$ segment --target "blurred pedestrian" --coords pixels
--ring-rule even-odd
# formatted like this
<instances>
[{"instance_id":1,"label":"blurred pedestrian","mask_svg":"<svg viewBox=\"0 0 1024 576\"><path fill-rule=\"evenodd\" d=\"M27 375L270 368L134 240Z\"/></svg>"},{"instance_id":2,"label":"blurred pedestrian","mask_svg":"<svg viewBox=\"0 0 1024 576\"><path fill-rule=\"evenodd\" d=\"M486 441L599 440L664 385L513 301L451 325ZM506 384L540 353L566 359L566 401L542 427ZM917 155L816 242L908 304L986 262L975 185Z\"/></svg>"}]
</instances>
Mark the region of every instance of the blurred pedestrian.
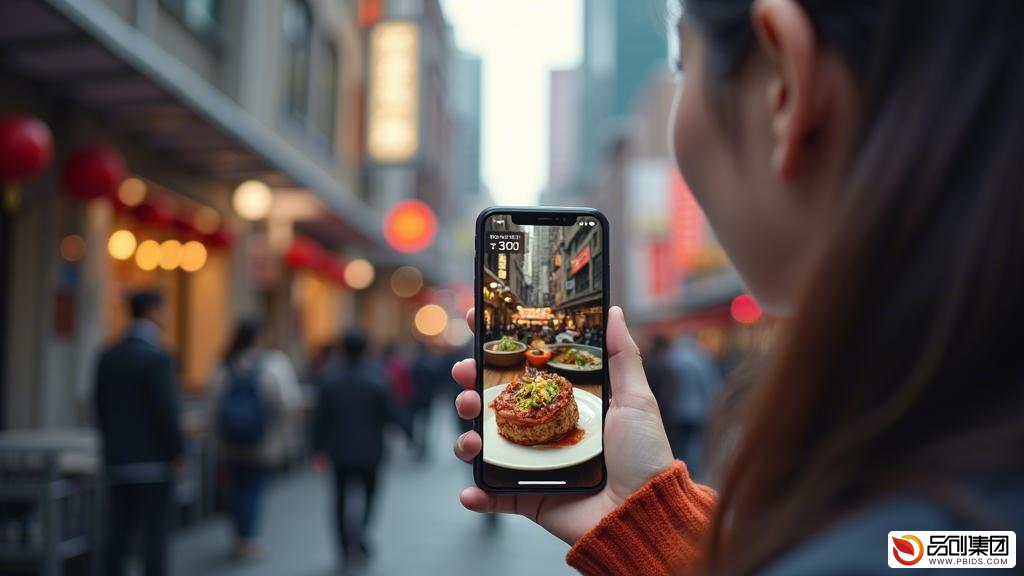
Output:
<instances>
[{"instance_id":1,"label":"blurred pedestrian","mask_svg":"<svg viewBox=\"0 0 1024 576\"><path fill-rule=\"evenodd\" d=\"M292 428L301 405L302 395L292 364L285 353L268 348L262 324L250 319L239 322L223 362L214 375L210 391L211 427L215 432L227 478L226 495L234 533L231 555L235 560L257 557L261 552L257 539L263 489L270 471L284 462L290 449Z\"/></svg>"},{"instance_id":2,"label":"blurred pedestrian","mask_svg":"<svg viewBox=\"0 0 1024 576\"><path fill-rule=\"evenodd\" d=\"M167 320L163 296L159 292L143 291L130 296L129 304L133 322L125 338L102 353L98 366L95 390L96 418L102 442L104 470L108 488L103 545L104 574L117 576L123 573L127 554L134 535L141 535L143 564L146 576L159 576L167 572L166 550L171 528L174 480L184 469L183 444L173 362L161 343L161 330Z\"/></svg>"},{"instance_id":3,"label":"blurred pedestrian","mask_svg":"<svg viewBox=\"0 0 1024 576\"><path fill-rule=\"evenodd\" d=\"M662 421L667 427L671 420L670 416L677 390L677 384L675 376L669 364L668 354L670 341L661 333L653 337L650 349L643 357L644 368L652 392L658 404Z\"/></svg>"},{"instance_id":4,"label":"blurred pedestrian","mask_svg":"<svg viewBox=\"0 0 1024 576\"><path fill-rule=\"evenodd\" d=\"M667 425L668 436L674 456L686 462L692 477L699 477L702 454L703 434L714 401L721 388L721 377L716 363L710 359L692 335L682 335L667 350L667 360L675 385L673 401L668 411L669 421Z\"/></svg>"},{"instance_id":5,"label":"blurred pedestrian","mask_svg":"<svg viewBox=\"0 0 1024 576\"><path fill-rule=\"evenodd\" d=\"M413 379L410 366L396 345L392 343L387 345L384 349L381 358L382 365L389 378L391 392L396 402L404 408L408 406L411 401L413 393Z\"/></svg>"},{"instance_id":6,"label":"blurred pedestrian","mask_svg":"<svg viewBox=\"0 0 1024 576\"><path fill-rule=\"evenodd\" d=\"M366 359L367 339L360 331L350 331L342 338L341 357L326 369L320 382L316 421L314 467L324 469L328 460L333 470L335 485L335 516L340 558L344 562L369 558L371 553L366 534L373 512L380 467L384 453L384 429L390 425L398 425L411 437L410 427L388 390L387 376L379 364ZM350 487L360 484L362 498L361 515L354 527L348 520L346 502Z\"/></svg>"},{"instance_id":7,"label":"blurred pedestrian","mask_svg":"<svg viewBox=\"0 0 1024 576\"><path fill-rule=\"evenodd\" d=\"M430 420L433 401L440 384L449 377L449 372L442 358L426 344L421 342L417 346L417 352L412 365L412 381L413 385L411 401L409 407L413 436L414 449L418 459L423 460L427 458L429 447Z\"/></svg>"}]
</instances>

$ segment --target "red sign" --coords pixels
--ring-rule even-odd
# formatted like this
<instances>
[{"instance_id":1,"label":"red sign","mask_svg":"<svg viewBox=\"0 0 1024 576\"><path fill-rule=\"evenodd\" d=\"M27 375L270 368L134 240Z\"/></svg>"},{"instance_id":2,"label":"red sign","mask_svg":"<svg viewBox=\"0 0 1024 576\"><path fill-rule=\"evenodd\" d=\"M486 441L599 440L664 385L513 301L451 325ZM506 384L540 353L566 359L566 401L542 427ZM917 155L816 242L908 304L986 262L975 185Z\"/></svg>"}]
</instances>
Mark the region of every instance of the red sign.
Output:
<instances>
[{"instance_id":1,"label":"red sign","mask_svg":"<svg viewBox=\"0 0 1024 576\"><path fill-rule=\"evenodd\" d=\"M574 275L591 261L591 255L590 246L586 245L571 261L570 276Z\"/></svg>"}]
</instances>

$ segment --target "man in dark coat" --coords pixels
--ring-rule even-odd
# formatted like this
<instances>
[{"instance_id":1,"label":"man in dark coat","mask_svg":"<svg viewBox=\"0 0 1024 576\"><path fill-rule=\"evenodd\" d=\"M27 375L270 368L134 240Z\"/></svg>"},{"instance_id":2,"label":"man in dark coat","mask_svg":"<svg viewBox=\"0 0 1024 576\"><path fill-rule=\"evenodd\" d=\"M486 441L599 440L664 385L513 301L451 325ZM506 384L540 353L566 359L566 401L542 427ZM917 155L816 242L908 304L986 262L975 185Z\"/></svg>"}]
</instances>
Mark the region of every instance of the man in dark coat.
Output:
<instances>
[{"instance_id":1,"label":"man in dark coat","mask_svg":"<svg viewBox=\"0 0 1024 576\"><path fill-rule=\"evenodd\" d=\"M174 372L171 358L163 348L160 335L165 313L162 296L155 292L140 292L129 298L133 323L126 337L105 351L99 360L95 390L95 409L102 442L105 473L109 490L105 535L105 575L122 575L131 535L139 533L142 537L143 562L146 576L159 576L166 573L166 550L169 538L173 496L173 482L182 465L182 444Z\"/></svg>"},{"instance_id":2,"label":"man in dark coat","mask_svg":"<svg viewBox=\"0 0 1024 576\"><path fill-rule=\"evenodd\" d=\"M342 342L342 358L325 369L319 384L320 393L315 424L316 456L314 462L323 468L325 458L329 458L333 469L336 488L336 518L340 549L340 555L343 560L369 557L365 533L372 514L379 468L384 454L384 430L390 424L397 424L410 436L409 424L395 403L390 393L386 374L379 364L366 358L367 339L363 334L354 331L346 334ZM364 499L361 518L354 530L346 519L346 490L354 484L362 484Z\"/></svg>"}]
</instances>

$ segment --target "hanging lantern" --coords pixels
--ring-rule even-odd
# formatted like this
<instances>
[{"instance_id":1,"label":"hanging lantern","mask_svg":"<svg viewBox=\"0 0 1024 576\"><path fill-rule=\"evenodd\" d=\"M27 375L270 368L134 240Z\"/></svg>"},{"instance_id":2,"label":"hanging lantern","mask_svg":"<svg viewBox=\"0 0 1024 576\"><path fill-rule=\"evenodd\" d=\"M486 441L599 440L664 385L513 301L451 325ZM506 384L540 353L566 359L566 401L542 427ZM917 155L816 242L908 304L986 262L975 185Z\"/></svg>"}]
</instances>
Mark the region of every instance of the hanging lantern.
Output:
<instances>
[{"instance_id":1,"label":"hanging lantern","mask_svg":"<svg viewBox=\"0 0 1024 576\"><path fill-rule=\"evenodd\" d=\"M97 147L80 150L73 154L65 161L62 174L62 180L66 191L79 200L86 201L102 197L114 198L125 176L125 166L122 157L116 152L107 148Z\"/></svg>"},{"instance_id":2,"label":"hanging lantern","mask_svg":"<svg viewBox=\"0 0 1024 576\"><path fill-rule=\"evenodd\" d=\"M198 235L198 231L195 226L195 217L190 213L180 211L173 219L173 227L183 235L191 237Z\"/></svg>"},{"instance_id":3,"label":"hanging lantern","mask_svg":"<svg viewBox=\"0 0 1024 576\"><path fill-rule=\"evenodd\" d=\"M321 273L328 279L338 285L345 285L345 273L346 263L340 258L330 255L325 255L321 264Z\"/></svg>"},{"instance_id":4,"label":"hanging lantern","mask_svg":"<svg viewBox=\"0 0 1024 576\"><path fill-rule=\"evenodd\" d=\"M226 249L231 247L235 240L234 234L232 232L228 227L222 225L215 231L213 233L207 234L204 237L205 242L209 247L217 249Z\"/></svg>"},{"instance_id":5,"label":"hanging lantern","mask_svg":"<svg viewBox=\"0 0 1024 576\"><path fill-rule=\"evenodd\" d=\"M284 263L289 269L316 268L324 258L323 250L317 243L310 239L302 237L295 237L291 246L284 256Z\"/></svg>"},{"instance_id":6,"label":"hanging lantern","mask_svg":"<svg viewBox=\"0 0 1024 576\"><path fill-rule=\"evenodd\" d=\"M148 199L143 203L135 207L132 212L134 217L142 223L156 227L162 227L174 225L175 219L175 207L173 203L166 199L154 196Z\"/></svg>"},{"instance_id":7,"label":"hanging lantern","mask_svg":"<svg viewBox=\"0 0 1024 576\"><path fill-rule=\"evenodd\" d=\"M25 115L0 116L0 182L4 183L3 208L12 212L20 203L20 196L17 183L34 177L41 173L51 162L53 148L52 135L48 127L38 119Z\"/></svg>"}]
</instances>

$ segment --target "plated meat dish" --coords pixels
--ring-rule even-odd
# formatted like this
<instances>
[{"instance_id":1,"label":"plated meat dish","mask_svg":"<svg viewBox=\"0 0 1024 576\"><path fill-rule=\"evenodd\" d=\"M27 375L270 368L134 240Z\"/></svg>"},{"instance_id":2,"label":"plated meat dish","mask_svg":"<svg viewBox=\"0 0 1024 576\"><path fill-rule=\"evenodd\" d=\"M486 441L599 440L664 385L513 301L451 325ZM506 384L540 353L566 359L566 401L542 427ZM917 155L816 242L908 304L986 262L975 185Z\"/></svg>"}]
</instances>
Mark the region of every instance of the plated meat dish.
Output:
<instances>
[{"instance_id":1,"label":"plated meat dish","mask_svg":"<svg viewBox=\"0 0 1024 576\"><path fill-rule=\"evenodd\" d=\"M574 348L567 348L555 357L554 361L561 364L574 365L581 368L600 367L602 363L601 358L585 350Z\"/></svg>"},{"instance_id":2,"label":"plated meat dish","mask_svg":"<svg viewBox=\"0 0 1024 576\"><path fill-rule=\"evenodd\" d=\"M571 431L578 425L579 411L574 397L572 384L565 378L552 373L527 369L526 373L507 385L490 405L495 411L498 434L510 441L522 445L535 445L551 442Z\"/></svg>"}]
</instances>

